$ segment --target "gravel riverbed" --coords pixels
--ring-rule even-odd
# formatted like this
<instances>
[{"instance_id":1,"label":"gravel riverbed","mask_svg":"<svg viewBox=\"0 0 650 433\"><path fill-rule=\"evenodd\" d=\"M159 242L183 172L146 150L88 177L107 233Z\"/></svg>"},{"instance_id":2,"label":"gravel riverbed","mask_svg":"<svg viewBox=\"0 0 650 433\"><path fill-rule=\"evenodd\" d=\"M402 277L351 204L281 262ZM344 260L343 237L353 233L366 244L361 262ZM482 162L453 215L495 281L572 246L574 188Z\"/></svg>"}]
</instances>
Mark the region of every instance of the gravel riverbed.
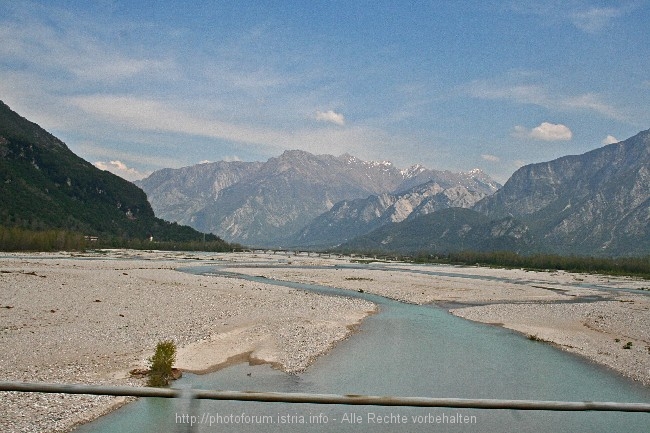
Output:
<instances>
[{"instance_id":1,"label":"gravel riverbed","mask_svg":"<svg viewBox=\"0 0 650 433\"><path fill-rule=\"evenodd\" d=\"M80 254L6 254L0 258L0 346L1 380L144 386L144 381L129 376L130 369L145 367L158 341L172 339L179 346L176 367L198 373L212 371L237 362L265 362L292 374L302 371L339 341L348 337L363 318L377 310L374 304L362 300L326 296L269 284L219 276L200 276L177 271L180 267L217 264L223 269L281 280L319 284L354 291L362 291L416 304L436 304L467 320L502 326L585 357L650 386L650 299L647 281L594 275L433 265L426 266L391 263L381 264L381 270L359 265L353 270L350 258L256 254L223 254L156 252L113 250ZM2 393L3 415L0 422L1 432L66 432L127 402L125 398L56 394Z\"/></svg>"},{"instance_id":2,"label":"gravel riverbed","mask_svg":"<svg viewBox=\"0 0 650 433\"><path fill-rule=\"evenodd\" d=\"M233 270L252 275L263 274L269 278L318 284L377 294L393 299L418 304L435 304L447 309L454 315L473 321L500 326L517 331L542 343L548 343L608 367L625 376L650 386L650 297L648 293L650 281L635 278L561 272L542 272L517 269L497 269L473 266L429 265L414 265L399 263L383 263L380 269L373 269L371 264L352 269L331 264L331 269L303 269L299 267L247 268L241 264ZM312 258L312 265L328 263Z\"/></svg>"},{"instance_id":3,"label":"gravel riverbed","mask_svg":"<svg viewBox=\"0 0 650 433\"><path fill-rule=\"evenodd\" d=\"M123 385L144 385L143 380L130 377L130 369L145 367L158 341L172 339L179 348L176 366L188 371L210 371L238 361L268 362L288 372L301 372L318 356L326 352L338 341L346 338L363 318L375 310L374 303L339 297L330 297L282 287L222 277L192 275L174 270L187 265L216 263L229 256L125 251L118 250L100 254L10 254L0 258L0 354L0 380ZM11 393L2 393L3 415L0 419L0 432L65 432L124 403L124 398L55 394Z\"/></svg>"}]
</instances>

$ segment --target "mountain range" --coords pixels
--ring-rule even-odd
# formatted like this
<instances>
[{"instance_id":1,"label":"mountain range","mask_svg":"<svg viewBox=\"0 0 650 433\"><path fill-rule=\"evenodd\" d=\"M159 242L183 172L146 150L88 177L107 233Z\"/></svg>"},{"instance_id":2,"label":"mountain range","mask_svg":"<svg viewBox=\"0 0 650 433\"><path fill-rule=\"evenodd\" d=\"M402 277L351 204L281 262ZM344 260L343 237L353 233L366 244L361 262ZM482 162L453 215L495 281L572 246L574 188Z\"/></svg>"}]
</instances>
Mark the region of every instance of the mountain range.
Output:
<instances>
[{"instance_id":1,"label":"mountain range","mask_svg":"<svg viewBox=\"0 0 650 433\"><path fill-rule=\"evenodd\" d=\"M337 203L328 211L320 215L299 231L291 242L296 245L321 248L331 248L378 228L431 213L439 210L453 207L468 208L481 199L497 191L499 185L481 172L476 170L471 172L458 174L448 173L431 176L435 179L396 193L385 193L352 200L344 200Z\"/></svg>"},{"instance_id":2,"label":"mountain range","mask_svg":"<svg viewBox=\"0 0 650 433\"><path fill-rule=\"evenodd\" d=\"M140 240L152 235L158 240L189 241L205 237L198 230L212 233L206 239L222 242L218 236L252 246L353 250L442 253L463 250L489 251L506 250L527 254L539 252L599 256L650 256L650 129L628 139L584 153L520 167L502 187L479 169L464 173L433 170L417 165L401 170L389 162L363 161L350 155L315 155L294 149L264 162L215 162L177 169L161 169L138 183L144 190L79 158L60 140L0 102L0 226L36 230L59 228L86 234Z\"/></svg>"},{"instance_id":3,"label":"mountain range","mask_svg":"<svg viewBox=\"0 0 650 433\"><path fill-rule=\"evenodd\" d=\"M608 145L580 155L566 156L552 161L524 166L515 172L499 191L480 200L468 210L451 214L443 211L379 229L342 245L343 249L395 251L410 253L421 251L447 252L468 249L479 251L490 251L505 249L522 253L547 253L601 256L637 256L650 254L650 129L621 142Z\"/></svg>"},{"instance_id":4,"label":"mountain range","mask_svg":"<svg viewBox=\"0 0 650 433\"><path fill-rule=\"evenodd\" d=\"M411 213L424 214L449 206L470 206L480 199L495 192L501 186L479 170L465 173L431 170L419 165L401 170L389 162L364 161L347 154L339 156L315 155L299 150L290 150L265 162L223 162L207 163L179 169L159 170L136 184L144 189L155 211L162 216L207 232L217 233L229 241L255 246L274 247L328 248L384 225L407 218Z\"/></svg>"},{"instance_id":5,"label":"mountain range","mask_svg":"<svg viewBox=\"0 0 650 433\"><path fill-rule=\"evenodd\" d=\"M157 218L143 191L131 183L111 173L99 169L76 155L60 140L36 124L20 116L0 100L0 195L2 199L0 206L0 226L32 230L61 229L93 236L128 239L145 239L153 236L156 240L169 241L196 241L204 239L218 241L215 235L205 236L191 228Z\"/></svg>"},{"instance_id":6,"label":"mountain range","mask_svg":"<svg viewBox=\"0 0 650 433\"><path fill-rule=\"evenodd\" d=\"M402 170L387 162L366 162L351 156L314 155L301 151L288 151L263 163L221 162L156 172L139 183L147 193L155 210L170 219L191 225L200 230L216 233L229 240L255 246L384 251L411 253L422 251L448 252L469 249L480 251L509 250L527 254L541 252L564 254L615 256L650 254L650 131L643 131L627 140L601 147L581 155L566 156L552 161L528 165L518 169L502 187L479 170L462 173L432 170L418 165Z\"/></svg>"}]
</instances>

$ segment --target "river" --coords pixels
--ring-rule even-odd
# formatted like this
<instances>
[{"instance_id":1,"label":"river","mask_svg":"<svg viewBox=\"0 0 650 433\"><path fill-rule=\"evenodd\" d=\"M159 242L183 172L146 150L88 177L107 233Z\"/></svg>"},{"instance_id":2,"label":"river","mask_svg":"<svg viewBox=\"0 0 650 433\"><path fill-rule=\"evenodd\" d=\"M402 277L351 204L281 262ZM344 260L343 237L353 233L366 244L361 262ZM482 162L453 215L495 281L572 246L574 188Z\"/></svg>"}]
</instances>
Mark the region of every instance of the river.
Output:
<instances>
[{"instance_id":1,"label":"river","mask_svg":"<svg viewBox=\"0 0 650 433\"><path fill-rule=\"evenodd\" d=\"M379 305L379 313L365 319L358 332L316 361L304 374L290 375L265 366L252 366L241 364L207 375L187 374L173 386L208 389L435 397L587 401L650 402L650 389L622 377L602 367L500 327L478 324L458 318L437 307L406 304L374 295L305 284L258 279L262 282L282 285L338 296L353 296L369 300ZM591 412L567 412L387 407L240 402L196 402L189 408L182 400L150 399L139 400L76 430L81 433L189 431L190 414L211 423L195 425L193 432L331 432L346 431L375 432L609 432L619 431L647 433L650 415L643 413ZM189 272L211 274L220 272L214 266L184 269ZM228 276L235 278L257 279L232 273Z\"/></svg>"}]
</instances>

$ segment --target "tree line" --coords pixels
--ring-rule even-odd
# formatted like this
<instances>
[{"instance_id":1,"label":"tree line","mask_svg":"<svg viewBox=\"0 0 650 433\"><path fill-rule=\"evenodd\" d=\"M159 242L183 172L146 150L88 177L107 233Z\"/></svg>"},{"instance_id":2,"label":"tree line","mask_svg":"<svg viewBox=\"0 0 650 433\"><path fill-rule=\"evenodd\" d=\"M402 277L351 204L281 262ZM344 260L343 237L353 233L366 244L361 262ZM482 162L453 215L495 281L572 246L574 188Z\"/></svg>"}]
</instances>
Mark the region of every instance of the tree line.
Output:
<instances>
[{"instance_id":1,"label":"tree line","mask_svg":"<svg viewBox=\"0 0 650 433\"><path fill-rule=\"evenodd\" d=\"M565 256L553 254L544 254L522 255L508 251L484 252L463 251L440 255L422 253L412 258L412 261L423 263L437 263L471 265L475 264L507 268L520 268L534 270L561 270L569 272L596 273L611 275L620 275L635 276L650 279L650 256L642 257L621 257L617 258L582 256Z\"/></svg>"},{"instance_id":2,"label":"tree line","mask_svg":"<svg viewBox=\"0 0 650 433\"><path fill-rule=\"evenodd\" d=\"M158 241L146 239L102 236L96 237L90 237L76 232L64 230L33 230L17 227L0 227L0 251L10 251L14 252L25 251L84 251L88 249L115 248L125 248L143 250L192 251L224 252L231 251L235 248L241 249L240 245L228 243L212 235L205 240L183 241Z\"/></svg>"},{"instance_id":3,"label":"tree line","mask_svg":"<svg viewBox=\"0 0 650 433\"><path fill-rule=\"evenodd\" d=\"M80 234L64 230L42 230L38 231L25 229L17 227L5 228L7 227L0 227L0 250L5 251L48 251L71 250L85 250L87 242L84 236Z\"/></svg>"}]
</instances>

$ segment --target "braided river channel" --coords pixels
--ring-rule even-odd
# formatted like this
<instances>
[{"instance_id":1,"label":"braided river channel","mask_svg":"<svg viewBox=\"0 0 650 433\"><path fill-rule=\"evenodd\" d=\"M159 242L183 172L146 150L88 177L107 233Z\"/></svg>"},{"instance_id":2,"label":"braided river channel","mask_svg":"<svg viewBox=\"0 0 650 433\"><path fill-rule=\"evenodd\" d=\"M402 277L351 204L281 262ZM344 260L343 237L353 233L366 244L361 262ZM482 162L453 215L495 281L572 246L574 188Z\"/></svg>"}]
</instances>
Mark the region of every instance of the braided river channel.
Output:
<instances>
[{"instance_id":1,"label":"braided river channel","mask_svg":"<svg viewBox=\"0 0 650 433\"><path fill-rule=\"evenodd\" d=\"M650 402L650 389L606 369L548 345L528 340L525 336L499 327L474 323L454 316L435 306L406 304L375 295L313 285L265 279L231 272L223 273L213 265L181 269L186 272L211 275L218 274L337 296L359 297L378 304L379 312L364 319L358 331L320 358L303 373L294 375L275 370L267 365L254 366L238 364L207 375L186 374L172 385L178 388L332 394L358 394L388 396L576 401ZM649 432L650 413L574 412L361 406L216 401L200 400L191 403L178 399L143 398L80 428L76 432L226 432L514 432Z\"/></svg>"}]
</instances>

